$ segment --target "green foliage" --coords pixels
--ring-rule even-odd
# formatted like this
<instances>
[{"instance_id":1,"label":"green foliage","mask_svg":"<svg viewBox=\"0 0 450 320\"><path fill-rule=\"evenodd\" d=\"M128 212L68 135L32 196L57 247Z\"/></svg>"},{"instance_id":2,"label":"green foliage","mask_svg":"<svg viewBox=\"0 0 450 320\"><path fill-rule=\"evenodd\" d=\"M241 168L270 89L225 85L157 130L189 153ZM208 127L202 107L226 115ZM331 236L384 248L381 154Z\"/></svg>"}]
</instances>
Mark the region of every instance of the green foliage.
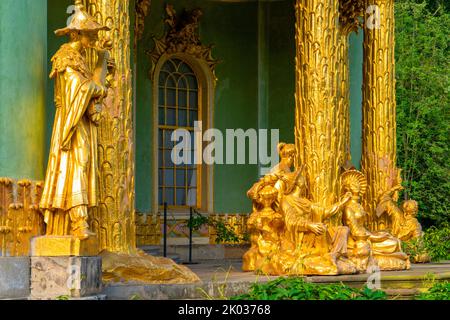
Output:
<instances>
[{"instance_id":1,"label":"green foliage","mask_svg":"<svg viewBox=\"0 0 450 320\"><path fill-rule=\"evenodd\" d=\"M427 229L424 233L423 238L419 239L414 239L406 242L402 242L402 247L404 252L413 257L428 254L432 261L450 260L450 226L448 223L444 223L438 227L433 226Z\"/></svg>"},{"instance_id":2,"label":"green foliage","mask_svg":"<svg viewBox=\"0 0 450 320\"><path fill-rule=\"evenodd\" d=\"M417 257L423 255L429 255L424 242L423 239L411 239L413 240L406 241L402 241L401 244L402 245L402 249L406 254L412 258L411 262L414 262L414 257Z\"/></svg>"},{"instance_id":3,"label":"green foliage","mask_svg":"<svg viewBox=\"0 0 450 320\"><path fill-rule=\"evenodd\" d=\"M447 5L443 5L449 1L433 0L398 0L395 4L396 34L397 126L398 165L403 169L403 176L405 187L405 197L417 200L420 206L419 218L424 226L438 225L450 220L450 160L449 146L450 142L449 81L449 45L450 16Z\"/></svg>"},{"instance_id":4,"label":"green foliage","mask_svg":"<svg viewBox=\"0 0 450 320\"><path fill-rule=\"evenodd\" d=\"M193 230L199 230L203 225L207 225L214 228L217 232L216 243L239 243L243 241L248 241L248 235L241 236L237 234L228 226L222 221L211 216L206 216L196 213L194 217L188 223L188 227L192 226Z\"/></svg>"},{"instance_id":5,"label":"green foliage","mask_svg":"<svg viewBox=\"0 0 450 320\"><path fill-rule=\"evenodd\" d=\"M293 277L280 277L278 279L264 283L257 283L252 285L249 293L237 296L231 298L231 300L386 300L386 293L380 290L372 290L366 287L363 289L355 289L342 284L318 284L305 282L303 278Z\"/></svg>"},{"instance_id":6,"label":"green foliage","mask_svg":"<svg viewBox=\"0 0 450 320\"><path fill-rule=\"evenodd\" d=\"M427 252L430 256L433 261L446 260L450 260L450 225L447 223L437 227L431 226L425 233L423 239Z\"/></svg>"},{"instance_id":7,"label":"green foliage","mask_svg":"<svg viewBox=\"0 0 450 320\"><path fill-rule=\"evenodd\" d=\"M450 282L446 281L441 281L443 282L435 282L433 286L426 292L421 294L416 297L417 300L450 300Z\"/></svg>"}]
</instances>

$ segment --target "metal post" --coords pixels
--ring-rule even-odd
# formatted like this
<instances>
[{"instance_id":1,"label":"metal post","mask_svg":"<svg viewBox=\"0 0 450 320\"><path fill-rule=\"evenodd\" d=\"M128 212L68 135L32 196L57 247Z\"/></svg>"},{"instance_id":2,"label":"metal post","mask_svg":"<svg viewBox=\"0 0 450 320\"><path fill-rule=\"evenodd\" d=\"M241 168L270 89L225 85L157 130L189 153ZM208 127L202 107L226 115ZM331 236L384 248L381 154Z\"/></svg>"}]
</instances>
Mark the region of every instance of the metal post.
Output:
<instances>
[{"instance_id":1,"label":"metal post","mask_svg":"<svg viewBox=\"0 0 450 320\"><path fill-rule=\"evenodd\" d=\"M164 218L163 225L164 223L163 236L163 256L166 257L167 257L167 202L164 202Z\"/></svg>"},{"instance_id":2,"label":"metal post","mask_svg":"<svg viewBox=\"0 0 450 320\"><path fill-rule=\"evenodd\" d=\"M193 209L194 208L190 207L190 211L189 226L189 263L192 263L192 246L193 228L192 224L193 220Z\"/></svg>"}]
</instances>

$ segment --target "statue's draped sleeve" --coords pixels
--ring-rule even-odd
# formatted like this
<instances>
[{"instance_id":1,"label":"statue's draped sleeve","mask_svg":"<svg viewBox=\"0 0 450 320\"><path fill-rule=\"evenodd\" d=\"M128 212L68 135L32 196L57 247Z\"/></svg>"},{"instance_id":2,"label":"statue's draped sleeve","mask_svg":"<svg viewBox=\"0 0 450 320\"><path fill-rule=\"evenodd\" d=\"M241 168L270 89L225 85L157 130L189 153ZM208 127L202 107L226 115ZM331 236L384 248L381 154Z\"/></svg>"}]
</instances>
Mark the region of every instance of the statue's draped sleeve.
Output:
<instances>
[{"instance_id":1,"label":"statue's draped sleeve","mask_svg":"<svg viewBox=\"0 0 450 320\"><path fill-rule=\"evenodd\" d=\"M70 67L68 67L64 75L65 79L65 100L67 113L63 123L63 129L61 137L61 148L66 149L70 149L70 142L74 132L81 118L86 112L92 98L98 97L103 93L103 89L92 81L92 80L84 78L81 74Z\"/></svg>"},{"instance_id":2,"label":"statue's draped sleeve","mask_svg":"<svg viewBox=\"0 0 450 320\"><path fill-rule=\"evenodd\" d=\"M50 148L49 157L43 193L40 204L41 209L58 209L67 210L79 205L96 206L97 153L96 128L87 116L86 111L94 99L104 94L104 89L94 82L81 54L64 44L52 59L53 65L50 77L55 79L55 103L56 109Z\"/></svg>"}]
</instances>

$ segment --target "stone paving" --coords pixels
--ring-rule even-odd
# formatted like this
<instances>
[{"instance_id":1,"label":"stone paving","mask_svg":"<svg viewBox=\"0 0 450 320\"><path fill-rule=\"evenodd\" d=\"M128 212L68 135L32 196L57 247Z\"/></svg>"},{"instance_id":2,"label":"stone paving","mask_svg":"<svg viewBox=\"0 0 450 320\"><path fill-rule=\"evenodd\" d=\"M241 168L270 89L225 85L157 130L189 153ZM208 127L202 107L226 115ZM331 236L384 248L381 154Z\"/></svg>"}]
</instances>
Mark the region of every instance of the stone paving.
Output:
<instances>
[{"instance_id":1,"label":"stone paving","mask_svg":"<svg viewBox=\"0 0 450 320\"><path fill-rule=\"evenodd\" d=\"M227 296L245 293L254 282L266 282L277 278L245 272L241 272L241 260L223 260L214 262L208 261L188 265L200 278L201 282L193 284L161 285L144 285L136 283L121 283L111 284L106 287L103 293L107 295L108 299L128 299L132 297L139 299L194 299L221 298ZM380 273L381 289L385 290L390 296L397 296L401 299L411 297L427 288L430 279L433 278L438 281L443 280L450 280L450 261L440 263L426 264L413 264L410 270L402 271L384 271ZM306 281L318 283L337 283L341 282L354 287L363 287L367 282L369 274L358 274L356 275L326 276L311 276L305 277Z\"/></svg>"}]
</instances>

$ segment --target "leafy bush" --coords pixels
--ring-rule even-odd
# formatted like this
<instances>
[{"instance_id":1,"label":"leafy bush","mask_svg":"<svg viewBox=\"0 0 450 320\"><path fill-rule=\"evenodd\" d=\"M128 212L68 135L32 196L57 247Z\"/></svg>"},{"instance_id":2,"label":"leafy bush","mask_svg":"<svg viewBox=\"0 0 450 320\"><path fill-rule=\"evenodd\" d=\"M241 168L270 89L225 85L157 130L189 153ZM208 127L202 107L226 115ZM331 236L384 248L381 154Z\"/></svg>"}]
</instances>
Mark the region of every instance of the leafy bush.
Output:
<instances>
[{"instance_id":1,"label":"leafy bush","mask_svg":"<svg viewBox=\"0 0 450 320\"><path fill-rule=\"evenodd\" d=\"M415 257L426 254L430 257L432 261L450 260L450 226L447 222L439 227L433 226L427 229L424 233L423 238L419 239L414 239L406 242L402 242L403 251L412 257Z\"/></svg>"},{"instance_id":2,"label":"leafy bush","mask_svg":"<svg viewBox=\"0 0 450 320\"><path fill-rule=\"evenodd\" d=\"M423 240L427 251L433 261L446 260L450 260L450 226L448 223L442 225L439 227L435 227L433 226L426 230L424 234Z\"/></svg>"},{"instance_id":3,"label":"leafy bush","mask_svg":"<svg viewBox=\"0 0 450 320\"><path fill-rule=\"evenodd\" d=\"M443 282L435 282L433 286L426 292L421 294L416 297L417 300L450 300L450 282L446 281L441 281Z\"/></svg>"},{"instance_id":4,"label":"leafy bush","mask_svg":"<svg viewBox=\"0 0 450 320\"><path fill-rule=\"evenodd\" d=\"M239 243L243 242L248 241L248 236L249 235L245 234L241 236L237 234L229 227L222 221L215 218L211 216L205 216L201 214L196 212L191 221L188 222L188 227L192 226L193 230L199 230L203 225L207 225L214 228L217 233L215 240L217 244L222 243Z\"/></svg>"},{"instance_id":5,"label":"leafy bush","mask_svg":"<svg viewBox=\"0 0 450 320\"><path fill-rule=\"evenodd\" d=\"M249 293L237 296L231 298L231 300L386 300L386 292L379 290L372 290L366 287L363 289L355 289L342 284L321 284L304 282L303 278L291 277L282 277L265 283L257 283L252 285Z\"/></svg>"},{"instance_id":6,"label":"leafy bush","mask_svg":"<svg viewBox=\"0 0 450 320\"><path fill-rule=\"evenodd\" d=\"M396 58L396 69L397 133L397 148L398 164L403 170L403 178L405 186L405 198L416 199L419 203L419 218L423 226L439 225L450 220L450 160L449 145L450 147L449 75L447 71L450 67L448 33L450 29L450 14L448 10L448 1L434 0L399 0L395 2L396 42L395 50Z\"/></svg>"}]
</instances>

